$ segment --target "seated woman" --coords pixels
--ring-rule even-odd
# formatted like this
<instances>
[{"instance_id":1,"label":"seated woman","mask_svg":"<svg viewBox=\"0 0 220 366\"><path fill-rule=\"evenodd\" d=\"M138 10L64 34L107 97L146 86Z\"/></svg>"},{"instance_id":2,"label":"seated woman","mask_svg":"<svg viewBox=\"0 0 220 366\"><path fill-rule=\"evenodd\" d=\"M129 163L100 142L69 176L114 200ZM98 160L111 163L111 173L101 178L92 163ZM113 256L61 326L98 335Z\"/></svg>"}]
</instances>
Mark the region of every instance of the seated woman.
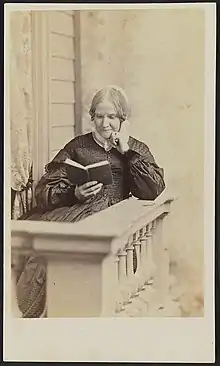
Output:
<instances>
[{"instance_id":1,"label":"seated woman","mask_svg":"<svg viewBox=\"0 0 220 366\"><path fill-rule=\"evenodd\" d=\"M126 96L119 88L113 87L108 87L97 92L92 101L90 111L91 120L94 126L94 131L74 138L64 147L46 167L46 172L37 185L35 192L37 206L34 213L29 213L25 218L30 220L59 221L75 222L84 218L91 214L114 204L129 197L130 193L139 199L153 200L164 190L165 186L163 178L163 170L157 166L151 153L145 143L139 141L128 134L128 128L129 124L127 119L129 115L129 108ZM65 163L63 164L66 158L73 160L83 165L87 165L105 160L110 162L113 178L113 184L105 186L98 182L89 182L79 186L74 186L68 179Z\"/></svg>"},{"instance_id":2,"label":"seated woman","mask_svg":"<svg viewBox=\"0 0 220 366\"><path fill-rule=\"evenodd\" d=\"M89 112L94 129L89 133L73 138L54 158L45 168L46 172L38 183L35 192L37 207L20 219L52 221L76 222L117 203L132 195L140 199L153 200L164 190L165 186L162 170L156 163L149 149L146 144L129 135L128 129L129 105L124 91L117 87L108 87L98 91L93 98ZM73 160L84 166L105 160L109 161L111 167L113 180L112 184L106 185L92 181L79 186L73 185L68 178L65 162L66 158ZM41 269L41 276L38 275L38 284L42 287L45 280L39 280L46 277L43 263ZM26 316L35 317L33 310L31 314L26 308ZM36 262L38 260L31 258L28 262ZM31 284L34 286L34 276ZM28 270L28 263L24 269ZM39 262L36 268L40 268Z\"/></svg>"}]
</instances>

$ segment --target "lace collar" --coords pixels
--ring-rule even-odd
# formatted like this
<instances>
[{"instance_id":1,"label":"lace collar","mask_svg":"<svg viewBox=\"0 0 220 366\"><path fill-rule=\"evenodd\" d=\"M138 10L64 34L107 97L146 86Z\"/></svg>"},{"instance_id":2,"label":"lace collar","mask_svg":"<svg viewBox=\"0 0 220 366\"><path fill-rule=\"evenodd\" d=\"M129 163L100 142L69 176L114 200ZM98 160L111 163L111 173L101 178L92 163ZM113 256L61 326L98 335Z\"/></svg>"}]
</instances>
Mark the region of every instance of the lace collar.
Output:
<instances>
[{"instance_id":1,"label":"lace collar","mask_svg":"<svg viewBox=\"0 0 220 366\"><path fill-rule=\"evenodd\" d=\"M110 151L112 148L113 147L111 143L107 140L102 137L97 131L93 131L92 134L94 141L106 151Z\"/></svg>"}]
</instances>

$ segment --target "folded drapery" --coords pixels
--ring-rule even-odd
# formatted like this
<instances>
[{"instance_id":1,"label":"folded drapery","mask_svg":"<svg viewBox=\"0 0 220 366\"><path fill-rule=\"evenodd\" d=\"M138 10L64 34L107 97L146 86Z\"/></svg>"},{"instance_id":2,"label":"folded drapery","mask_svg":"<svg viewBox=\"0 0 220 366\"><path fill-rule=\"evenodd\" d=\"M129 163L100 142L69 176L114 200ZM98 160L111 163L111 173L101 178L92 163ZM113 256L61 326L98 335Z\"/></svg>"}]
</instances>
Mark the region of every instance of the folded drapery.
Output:
<instances>
[{"instance_id":1,"label":"folded drapery","mask_svg":"<svg viewBox=\"0 0 220 366\"><path fill-rule=\"evenodd\" d=\"M12 212L12 216L15 220L22 214L28 205L32 198L30 177L32 166L32 148L33 143L32 139L33 125L32 89L31 46L31 11L25 12L13 12L10 16L10 30L11 34L10 51L10 68L9 107L9 113L11 132L10 131L11 147L11 183L13 207Z\"/></svg>"}]
</instances>

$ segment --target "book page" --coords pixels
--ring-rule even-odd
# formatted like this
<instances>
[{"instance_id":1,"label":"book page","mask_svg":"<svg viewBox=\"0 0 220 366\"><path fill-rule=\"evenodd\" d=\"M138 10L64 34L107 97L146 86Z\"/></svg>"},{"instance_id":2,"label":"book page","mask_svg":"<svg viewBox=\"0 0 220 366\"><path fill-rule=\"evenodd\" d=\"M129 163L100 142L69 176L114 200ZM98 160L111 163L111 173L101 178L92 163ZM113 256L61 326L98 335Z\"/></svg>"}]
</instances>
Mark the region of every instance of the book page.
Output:
<instances>
[{"instance_id":1,"label":"book page","mask_svg":"<svg viewBox=\"0 0 220 366\"><path fill-rule=\"evenodd\" d=\"M107 161L102 161L97 163L91 164L86 166L86 169L88 169L101 166L105 165L109 165L110 163L106 160Z\"/></svg>"},{"instance_id":2,"label":"book page","mask_svg":"<svg viewBox=\"0 0 220 366\"><path fill-rule=\"evenodd\" d=\"M86 167L85 167L78 163L72 160L67 158L65 161L66 164L73 166L80 169L86 170Z\"/></svg>"}]
</instances>

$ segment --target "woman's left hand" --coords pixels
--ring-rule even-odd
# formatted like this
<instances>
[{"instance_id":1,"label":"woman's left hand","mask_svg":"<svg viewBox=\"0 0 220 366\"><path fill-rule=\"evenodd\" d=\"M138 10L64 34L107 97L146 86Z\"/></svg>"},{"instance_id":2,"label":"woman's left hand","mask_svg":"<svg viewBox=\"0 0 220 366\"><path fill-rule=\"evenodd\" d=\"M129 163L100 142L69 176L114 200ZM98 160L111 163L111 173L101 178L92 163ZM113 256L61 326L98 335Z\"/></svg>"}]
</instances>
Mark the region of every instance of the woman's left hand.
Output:
<instances>
[{"instance_id":1,"label":"woman's left hand","mask_svg":"<svg viewBox=\"0 0 220 366\"><path fill-rule=\"evenodd\" d=\"M114 147L122 154L129 150L128 140L129 140L130 135L128 130L129 124L129 123L126 119L126 121L122 122L120 131L118 132L113 132L110 139Z\"/></svg>"}]
</instances>

